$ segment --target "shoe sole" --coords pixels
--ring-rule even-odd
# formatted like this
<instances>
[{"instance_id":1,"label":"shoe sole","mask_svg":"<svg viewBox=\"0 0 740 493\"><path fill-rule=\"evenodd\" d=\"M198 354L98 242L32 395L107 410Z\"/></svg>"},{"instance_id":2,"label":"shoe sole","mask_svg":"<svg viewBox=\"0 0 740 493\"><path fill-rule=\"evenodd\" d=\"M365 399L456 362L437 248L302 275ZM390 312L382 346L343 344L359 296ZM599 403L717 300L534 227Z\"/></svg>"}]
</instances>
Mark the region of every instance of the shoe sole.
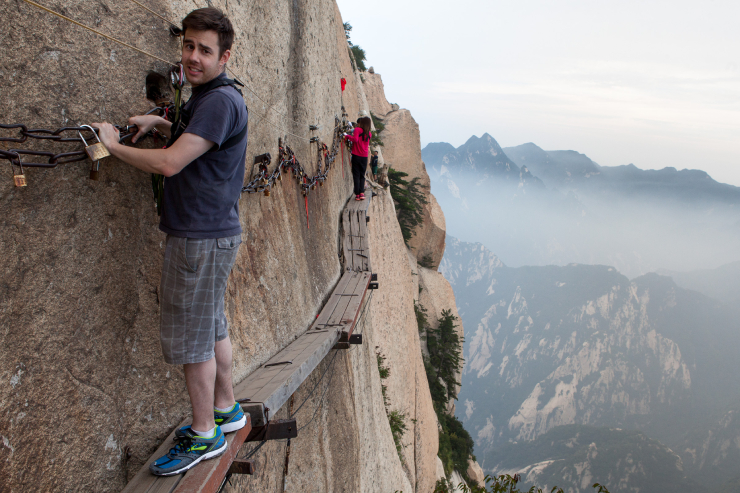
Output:
<instances>
[{"instance_id":1,"label":"shoe sole","mask_svg":"<svg viewBox=\"0 0 740 493\"><path fill-rule=\"evenodd\" d=\"M246 423L246 415L243 415L241 419L237 421L231 422L220 426L223 433L227 433L231 432L236 431L244 427Z\"/></svg>"},{"instance_id":2,"label":"shoe sole","mask_svg":"<svg viewBox=\"0 0 740 493\"><path fill-rule=\"evenodd\" d=\"M171 476L180 474L190 469L196 465L201 461L217 457L223 454L226 451L228 443L225 439L223 446L219 449L214 450L205 454L199 458L188 465L178 470L170 472L159 474L152 473L158 476Z\"/></svg>"}]
</instances>

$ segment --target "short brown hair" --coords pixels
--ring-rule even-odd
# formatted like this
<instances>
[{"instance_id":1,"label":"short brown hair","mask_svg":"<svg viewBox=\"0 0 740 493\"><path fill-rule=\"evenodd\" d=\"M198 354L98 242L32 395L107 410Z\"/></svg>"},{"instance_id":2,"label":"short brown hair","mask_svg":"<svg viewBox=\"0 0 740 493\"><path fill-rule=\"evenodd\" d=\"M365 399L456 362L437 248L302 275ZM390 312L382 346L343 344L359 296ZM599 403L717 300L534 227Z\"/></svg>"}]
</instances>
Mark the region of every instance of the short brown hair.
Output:
<instances>
[{"instance_id":1,"label":"short brown hair","mask_svg":"<svg viewBox=\"0 0 740 493\"><path fill-rule=\"evenodd\" d=\"M198 31L216 31L219 38L219 47L220 51L219 56L227 50L231 49L235 35L234 30L230 21L226 15L220 10L214 7L207 7L192 11L183 19L182 23L183 35L188 28Z\"/></svg>"}]
</instances>

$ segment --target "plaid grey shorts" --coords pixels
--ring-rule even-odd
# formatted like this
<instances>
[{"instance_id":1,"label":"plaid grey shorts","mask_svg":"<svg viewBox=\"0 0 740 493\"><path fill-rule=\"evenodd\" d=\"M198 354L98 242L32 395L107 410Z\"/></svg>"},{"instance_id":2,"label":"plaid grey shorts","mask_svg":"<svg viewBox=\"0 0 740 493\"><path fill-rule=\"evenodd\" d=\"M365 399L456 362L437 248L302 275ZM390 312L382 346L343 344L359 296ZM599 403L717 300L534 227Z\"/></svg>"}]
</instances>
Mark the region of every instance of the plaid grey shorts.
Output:
<instances>
[{"instance_id":1,"label":"plaid grey shorts","mask_svg":"<svg viewBox=\"0 0 740 493\"><path fill-rule=\"evenodd\" d=\"M216 239L179 238L168 234L160 287L160 331L162 351L166 362L172 364L187 364L204 362L214 357L214 343L228 337L228 324L224 311L224 296L227 282L241 242L241 235Z\"/></svg>"}]
</instances>

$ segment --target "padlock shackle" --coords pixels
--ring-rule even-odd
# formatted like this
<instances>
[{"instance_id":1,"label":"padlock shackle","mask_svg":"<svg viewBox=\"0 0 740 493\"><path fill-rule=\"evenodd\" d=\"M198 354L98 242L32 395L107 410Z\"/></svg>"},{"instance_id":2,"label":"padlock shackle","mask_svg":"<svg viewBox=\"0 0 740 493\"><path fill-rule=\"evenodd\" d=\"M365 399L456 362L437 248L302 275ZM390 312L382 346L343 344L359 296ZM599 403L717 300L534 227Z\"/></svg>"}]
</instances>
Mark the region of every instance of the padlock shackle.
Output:
<instances>
[{"instance_id":1,"label":"padlock shackle","mask_svg":"<svg viewBox=\"0 0 740 493\"><path fill-rule=\"evenodd\" d=\"M97 134L97 133L93 127L89 125L80 125L81 128L86 128L90 130L93 134L98 142L101 142ZM87 146L86 142L85 145ZM81 137L81 132L80 135ZM83 140L84 142L84 137Z\"/></svg>"}]
</instances>

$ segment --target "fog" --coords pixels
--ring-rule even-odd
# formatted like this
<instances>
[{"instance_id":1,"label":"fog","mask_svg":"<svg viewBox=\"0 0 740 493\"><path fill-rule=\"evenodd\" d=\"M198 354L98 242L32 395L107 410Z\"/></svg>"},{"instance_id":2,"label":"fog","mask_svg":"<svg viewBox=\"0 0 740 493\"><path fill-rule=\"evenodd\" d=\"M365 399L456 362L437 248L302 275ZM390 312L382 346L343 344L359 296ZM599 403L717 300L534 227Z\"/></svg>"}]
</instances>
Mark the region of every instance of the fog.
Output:
<instances>
[{"instance_id":1,"label":"fog","mask_svg":"<svg viewBox=\"0 0 740 493\"><path fill-rule=\"evenodd\" d=\"M740 221L737 204L700 197L652 197L615 190L577 191L564 189L553 190L544 186L526 186L495 179L481 180L479 174L456 172L437 166L429 166L433 191L445 213L448 234L469 242L481 242L509 266L537 265L598 264L613 266L629 278L660 270L685 271L714 268L740 259Z\"/></svg>"}]
</instances>

